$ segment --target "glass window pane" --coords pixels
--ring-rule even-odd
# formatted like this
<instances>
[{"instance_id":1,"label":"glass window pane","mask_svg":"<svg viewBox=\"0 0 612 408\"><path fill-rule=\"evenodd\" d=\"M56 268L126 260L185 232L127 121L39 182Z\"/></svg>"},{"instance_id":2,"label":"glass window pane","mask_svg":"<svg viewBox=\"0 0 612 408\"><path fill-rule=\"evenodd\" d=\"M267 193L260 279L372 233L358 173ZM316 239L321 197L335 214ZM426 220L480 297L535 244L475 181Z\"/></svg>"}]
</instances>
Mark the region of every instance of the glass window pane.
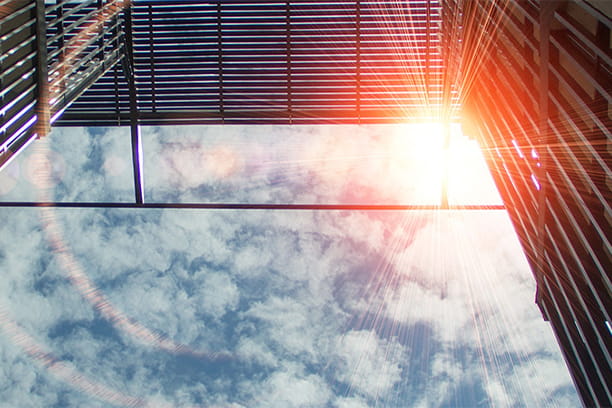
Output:
<instances>
[{"instance_id":1,"label":"glass window pane","mask_svg":"<svg viewBox=\"0 0 612 408\"><path fill-rule=\"evenodd\" d=\"M130 131L127 127L100 128L52 128L52 133L43 139L35 141L0 173L0 201L89 201L93 202L114 201L134 201L131 158Z\"/></svg>"},{"instance_id":2,"label":"glass window pane","mask_svg":"<svg viewBox=\"0 0 612 408\"><path fill-rule=\"evenodd\" d=\"M298 126L224 126L165 128L142 128L145 157L145 194L148 201L280 203L355 204L439 204L441 189L441 169L439 165L439 147L442 142L439 135L426 133L426 129L416 125L376 125L360 126L334 125Z\"/></svg>"},{"instance_id":3,"label":"glass window pane","mask_svg":"<svg viewBox=\"0 0 612 408\"><path fill-rule=\"evenodd\" d=\"M52 251L35 209L10 209L0 213L3 227L12 234L0 234L0 271L0 348L2 352L3 382L12 384L0 393L9 406L221 406L225 407L348 406L579 406L578 401L552 333L533 302L535 284L505 211L340 212L132 210L56 209L53 219L64 233L59 236L54 228L53 243L61 252Z\"/></svg>"}]
</instances>

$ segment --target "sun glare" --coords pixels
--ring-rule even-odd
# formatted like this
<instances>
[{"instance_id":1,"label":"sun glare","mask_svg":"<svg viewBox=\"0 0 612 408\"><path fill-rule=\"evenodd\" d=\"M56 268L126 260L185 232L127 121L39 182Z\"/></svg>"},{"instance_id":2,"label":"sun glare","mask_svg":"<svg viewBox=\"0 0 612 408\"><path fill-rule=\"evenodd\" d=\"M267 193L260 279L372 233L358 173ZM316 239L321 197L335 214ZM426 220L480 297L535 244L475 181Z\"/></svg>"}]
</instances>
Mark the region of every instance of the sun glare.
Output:
<instances>
[{"instance_id":1,"label":"sun glare","mask_svg":"<svg viewBox=\"0 0 612 408\"><path fill-rule=\"evenodd\" d=\"M447 201L451 204L500 204L499 197L477 142L463 134L460 125L454 123L430 122L428 123L410 124L399 127L390 144L393 159L389 166L390 178L404 178L402 185L411 186L410 198L418 203L445 205Z\"/></svg>"}]
</instances>

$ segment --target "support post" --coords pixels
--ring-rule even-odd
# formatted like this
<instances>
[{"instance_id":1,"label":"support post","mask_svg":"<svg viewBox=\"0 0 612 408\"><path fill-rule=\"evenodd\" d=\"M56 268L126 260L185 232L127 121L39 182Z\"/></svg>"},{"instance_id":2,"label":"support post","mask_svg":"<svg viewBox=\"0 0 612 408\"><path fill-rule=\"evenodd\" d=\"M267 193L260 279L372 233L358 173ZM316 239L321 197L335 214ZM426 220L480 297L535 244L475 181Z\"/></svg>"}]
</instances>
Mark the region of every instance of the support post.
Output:
<instances>
[{"instance_id":1,"label":"support post","mask_svg":"<svg viewBox=\"0 0 612 408\"><path fill-rule=\"evenodd\" d=\"M543 298L539 288L542 284L545 255L545 246L546 200L547 184L546 180L548 156L546 152L546 147L548 143L548 121L549 113L548 108L550 45L550 36L552 20L557 6L556 2L541 2L539 21L539 34L540 38L539 49L539 87L538 91L539 97L538 132L537 142L540 147L538 153L541 165L538 170L536 175L541 189L538 191L537 204L538 215L537 222L537 241L536 254L537 254L535 275L538 288L536 295L536 303L540 308L545 319L548 320L549 316L545 313L545 309L542 305Z\"/></svg>"},{"instance_id":2,"label":"support post","mask_svg":"<svg viewBox=\"0 0 612 408\"><path fill-rule=\"evenodd\" d=\"M125 22L125 39L124 44L125 50L125 54L122 60L125 74L129 86L130 108L130 118L131 140L135 201L138 206L144 203L144 189L142 159L142 147L139 123L137 96L137 92L135 83L132 28L132 19L131 8L127 8Z\"/></svg>"},{"instance_id":3,"label":"support post","mask_svg":"<svg viewBox=\"0 0 612 408\"><path fill-rule=\"evenodd\" d=\"M47 135L50 130L50 116L49 93L48 75L46 25L45 0L36 0L36 52L37 94L37 98L36 111L37 119L34 130L39 138Z\"/></svg>"}]
</instances>

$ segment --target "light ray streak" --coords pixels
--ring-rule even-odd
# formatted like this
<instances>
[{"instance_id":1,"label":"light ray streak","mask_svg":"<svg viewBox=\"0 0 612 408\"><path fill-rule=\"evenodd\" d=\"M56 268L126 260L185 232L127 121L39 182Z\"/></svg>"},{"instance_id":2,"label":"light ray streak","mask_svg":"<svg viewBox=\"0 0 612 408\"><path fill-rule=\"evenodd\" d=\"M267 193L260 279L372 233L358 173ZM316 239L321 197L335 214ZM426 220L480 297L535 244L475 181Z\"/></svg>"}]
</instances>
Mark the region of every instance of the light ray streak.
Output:
<instances>
[{"instance_id":1,"label":"light ray streak","mask_svg":"<svg viewBox=\"0 0 612 408\"><path fill-rule=\"evenodd\" d=\"M400 104L393 87L389 86L385 82L381 81L381 86L395 98L396 103L403 107L406 117L431 117L426 74L428 67L424 65L421 57L415 58L414 53L407 58L402 58L407 44L410 50L418 50L419 41L417 33L417 30L410 3L394 2L391 7L387 6L387 10L382 19L385 28L387 32L388 41L395 49L395 55L394 62L399 64L404 69L404 80L411 89L417 89L420 100L417 105L425 109L423 110L415 112L410 111L406 105ZM431 61L425 61L426 64Z\"/></svg>"},{"instance_id":2,"label":"light ray streak","mask_svg":"<svg viewBox=\"0 0 612 408\"><path fill-rule=\"evenodd\" d=\"M397 361L391 357L395 353L394 349L389 348L392 341L402 335L401 326L395 318L399 314L403 313L403 307L389 310L386 300L394 297L398 287L405 278L397 270L395 264L403 264L401 258L405 257L405 251L418 228L420 219L400 214L398 226L393 222L388 223L390 238L386 249L375 270L370 272L368 281L364 286L362 298L366 301L366 307L357 315L357 319L351 326L357 329L370 330L362 349L367 350L368 339L372 339L375 334L386 341L388 346L384 351L385 361ZM346 394L360 385L355 383L364 366L367 356L363 353L353 364ZM393 396L388 395L386 399L380 401L387 406ZM377 392L373 398L375 402L384 397ZM401 302L402 307L411 306Z\"/></svg>"},{"instance_id":3,"label":"light ray streak","mask_svg":"<svg viewBox=\"0 0 612 408\"><path fill-rule=\"evenodd\" d=\"M529 405L531 401L538 400L537 396L539 384L530 381L525 383L518 380L517 375L514 371L508 372L508 368L514 366L514 360L518 359L522 366L527 366L535 372L536 368L533 356L525 350L530 350L529 344L530 340L519 332L513 332L505 338L498 337L512 330L520 322L513 306L507 303L509 297L503 293L504 288L500 288L500 283L497 279L498 273L494 272L495 267L481 257L473 256L470 250L478 245L476 236L463 226L469 221L470 216L465 213L459 213L456 218L457 222L453 231L455 239L459 246L458 251L459 255L465 254L461 262L463 266L461 275L469 294L467 300L471 306L473 324L479 339L479 350L483 370L488 373L489 381L493 381L510 390L521 390L519 396L525 405ZM552 406L548 400L541 400L537 402L541 406ZM501 213L494 218L500 219ZM534 380L541 380L540 376ZM486 297L481 294L486 293Z\"/></svg>"},{"instance_id":4,"label":"light ray streak","mask_svg":"<svg viewBox=\"0 0 612 408\"><path fill-rule=\"evenodd\" d=\"M504 14L510 5L510 0L496 0L485 2L484 6L478 1L470 3L463 1L463 10L468 11L464 15L464 36L463 43L464 49L461 56L462 70L461 75L460 96L459 98L462 102L480 75L484 74L480 68L483 61L482 56L487 55L495 40L495 36L490 34L491 32L496 33L506 22ZM487 7L484 10L484 18L476 10L481 7ZM471 7L466 7L469 3Z\"/></svg>"}]
</instances>

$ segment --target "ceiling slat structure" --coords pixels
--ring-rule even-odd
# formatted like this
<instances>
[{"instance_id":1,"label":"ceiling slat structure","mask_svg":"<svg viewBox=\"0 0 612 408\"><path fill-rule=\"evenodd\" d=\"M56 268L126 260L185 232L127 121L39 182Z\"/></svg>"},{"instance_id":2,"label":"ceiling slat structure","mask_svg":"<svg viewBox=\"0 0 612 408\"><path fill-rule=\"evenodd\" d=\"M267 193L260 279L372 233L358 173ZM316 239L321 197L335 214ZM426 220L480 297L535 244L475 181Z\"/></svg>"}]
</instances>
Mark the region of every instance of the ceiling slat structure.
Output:
<instances>
[{"instance_id":1,"label":"ceiling slat structure","mask_svg":"<svg viewBox=\"0 0 612 408\"><path fill-rule=\"evenodd\" d=\"M429 120L442 116L443 98L442 92L443 70L440 41L441 7L438 1L421 0L408 2L387 1L244 1L231 0L218 2L135 1L131 9L132 20L134 67L139 125L244 123L293 124L324 123L391 123L409 120ZM122 65L118 64L69 107L56 126L128 125L130 121L129 96L124 87L117 86L123 76Z\"/></svg>"},{"instance_id":2,"label":"ceiling slat structure","mask_svg":"<svg viewBox=\"0 0 612 408\"><path fill-rule=\"evenodd\" d=\"M0 169L17 153L39 136L46 135L49 127L66 108L121 59L124 53L124 43L121 39L124 23L122 10L112 2L106 3L90 0L73 3L46 4L43 0L2 1L0 10L9 12L0 16Z\"/></svg>"}]
</instances>

